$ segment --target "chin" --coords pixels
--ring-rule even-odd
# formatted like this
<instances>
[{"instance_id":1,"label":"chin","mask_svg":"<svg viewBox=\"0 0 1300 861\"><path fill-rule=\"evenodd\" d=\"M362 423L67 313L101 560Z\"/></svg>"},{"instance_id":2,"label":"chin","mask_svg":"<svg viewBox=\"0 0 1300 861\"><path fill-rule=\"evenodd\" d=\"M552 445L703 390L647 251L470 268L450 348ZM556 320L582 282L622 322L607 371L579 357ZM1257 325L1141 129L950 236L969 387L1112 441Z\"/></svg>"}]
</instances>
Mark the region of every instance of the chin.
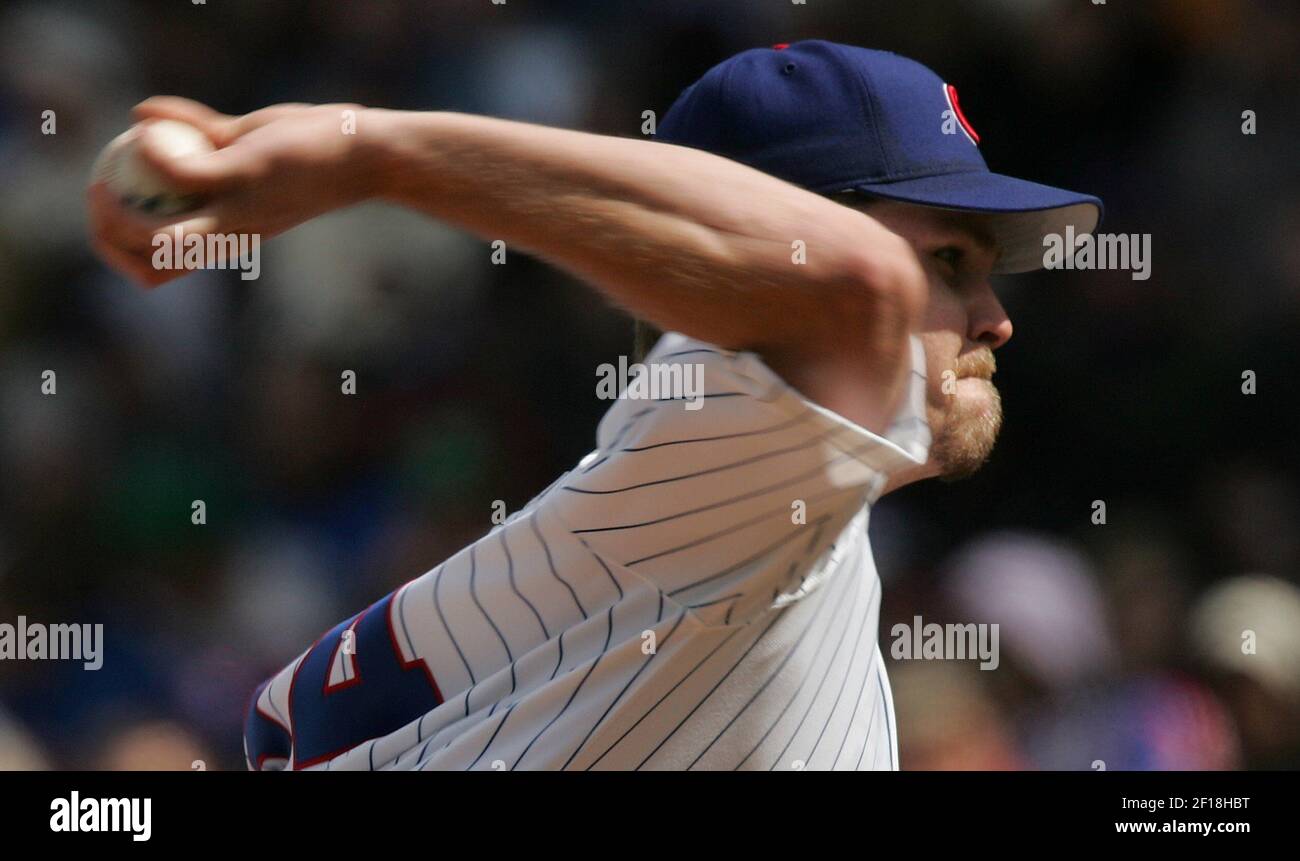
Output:
<instances>
[{"instance_id":1,"label":"chin","mask_svg":"<svg viewBox=\"0 0 1300 861\"><path fill-rule=\"evenodd\" d=\"M959 381L957 394L952 398L932 445L931 455L939 468L939 479L945 481L957 481L972 476L986 463L993 450L1002 422L1001 396L991 382L980 379L965 379Z\"/></svg>"}]
</instances>

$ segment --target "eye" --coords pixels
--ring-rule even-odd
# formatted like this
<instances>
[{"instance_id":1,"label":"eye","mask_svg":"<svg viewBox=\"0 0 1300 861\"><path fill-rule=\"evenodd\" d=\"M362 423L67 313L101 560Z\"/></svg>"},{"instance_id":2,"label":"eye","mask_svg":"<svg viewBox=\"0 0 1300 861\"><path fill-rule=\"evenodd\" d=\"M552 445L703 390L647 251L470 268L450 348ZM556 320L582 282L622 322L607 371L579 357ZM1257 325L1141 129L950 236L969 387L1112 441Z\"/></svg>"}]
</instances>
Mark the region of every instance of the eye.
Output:
<instances>
[{"instance_id":1,"label":"eye","mask_svg":"<svg viewBox=\"0 0 1300 861\"><path fill-rule=\"evenodd\" d=\"M932 252L932 256L942 263L950 267L955 271L959 268L964 257L964 250L956 246L944 246Z\"/></svg>"}]
</instances>

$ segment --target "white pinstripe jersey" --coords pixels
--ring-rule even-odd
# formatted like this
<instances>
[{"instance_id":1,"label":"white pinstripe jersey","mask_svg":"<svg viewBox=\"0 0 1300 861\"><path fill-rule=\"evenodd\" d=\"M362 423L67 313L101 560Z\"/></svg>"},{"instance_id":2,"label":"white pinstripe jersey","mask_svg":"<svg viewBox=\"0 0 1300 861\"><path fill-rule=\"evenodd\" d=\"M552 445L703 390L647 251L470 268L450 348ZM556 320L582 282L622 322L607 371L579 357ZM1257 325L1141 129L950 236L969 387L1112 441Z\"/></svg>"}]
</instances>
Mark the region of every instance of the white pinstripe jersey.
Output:
<instances>
[{"instance_id":1,"label":"white pinstripe jersey","mask_svg":"<svg viewBox=\"0 0 1300 861\"><path fill-rule=\"evenodd\" d=\"M925 460L931 438L924 417L924 356L914 336L910 393L890 429L880 437L806 400L750 353L729 353L676 333L662 338L646 362L702 364L705 399L702 408L689 411L682 400L618 400L599 424L597 449L507 521L438 566L337 626L256 691L249 711L244 744L252 768L403 769L896 769L897 749L891 698L877 639L880 587L867 536L868 512L892 471Z\"/></svg>"}]
</instances>

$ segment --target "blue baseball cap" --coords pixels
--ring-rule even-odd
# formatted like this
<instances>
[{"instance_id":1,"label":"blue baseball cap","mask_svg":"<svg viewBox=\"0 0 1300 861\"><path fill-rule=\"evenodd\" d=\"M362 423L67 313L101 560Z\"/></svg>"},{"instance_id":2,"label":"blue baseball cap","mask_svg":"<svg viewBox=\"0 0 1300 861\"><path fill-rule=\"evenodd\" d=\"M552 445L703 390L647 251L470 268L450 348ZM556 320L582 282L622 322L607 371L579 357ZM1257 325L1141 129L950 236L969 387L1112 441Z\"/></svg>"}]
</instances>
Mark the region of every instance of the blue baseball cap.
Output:
<instances>
[{"instance_id":1,"label":"blue baseball cap","mask_svg":"<svg viewBox=\"0 0 1300 861\"><path fill-rule=\"evenodd\" d=\"M1103 215L1099 198L991 172L979 151L979 136L960 108L956 89L922 64L896 54L817 40L743 51L712 68L681 94L657 127L657 140L705 150L747 165L822 195L850 191L927 206L988 214L987 225L1002 249L995 272L1018 273L1042 268L1045 235L1062 235L1072 226L1076 237L1092 232Z\"/></svg>"}]
</instances>

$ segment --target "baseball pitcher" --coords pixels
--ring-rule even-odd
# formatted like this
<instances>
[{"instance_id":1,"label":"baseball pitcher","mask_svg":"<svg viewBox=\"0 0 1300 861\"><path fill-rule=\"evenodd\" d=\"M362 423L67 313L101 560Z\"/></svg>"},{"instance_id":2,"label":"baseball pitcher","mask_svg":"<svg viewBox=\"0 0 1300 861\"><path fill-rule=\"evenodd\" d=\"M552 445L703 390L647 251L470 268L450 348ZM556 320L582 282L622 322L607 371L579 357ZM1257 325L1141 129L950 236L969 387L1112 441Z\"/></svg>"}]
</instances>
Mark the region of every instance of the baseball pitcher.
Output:
<instances>
[{"instance_id":1,"label":"baseball pitcher","mask_svg":"<svg viewBox=\"0 0 1300 861\"><path fill-rule=\"evenodd\" d=\"M599 422L593 450L508 520L456 554L327 631L255 691L246 719L245 749L253 769L895 769L898 730L877 635L881 590L866 532L872 504L883 495L918 479L969 476L987 459L1002 421L993 354L1013 333L989 277L1041 268L1044 237L1094 231L1102 210L1098 199L989 172L954 87L917 62L889 53L819 41L745 51L719 64L681 94L651 140L618 138L456 113L391 111L351 105L281 105L235 117L177 98L152 98L136 108L139 120L177 119L199 127L217 148L211 154L174 158L145 147L145 157L174 186L207 202L184 216L158 220L125 207L98 184L88 192L96 245L110 265L149 286L183 273L150 266L151 237L170 232L274 235L325 212L365 200L385 200L525 249L578 276L658 333L637 380L662 380L667 386L630 385ZM344 111L354 112L355 134L339 133ZM698 391L675 392L672 382L697 379Z\"/></svg>"}]
</instances>

